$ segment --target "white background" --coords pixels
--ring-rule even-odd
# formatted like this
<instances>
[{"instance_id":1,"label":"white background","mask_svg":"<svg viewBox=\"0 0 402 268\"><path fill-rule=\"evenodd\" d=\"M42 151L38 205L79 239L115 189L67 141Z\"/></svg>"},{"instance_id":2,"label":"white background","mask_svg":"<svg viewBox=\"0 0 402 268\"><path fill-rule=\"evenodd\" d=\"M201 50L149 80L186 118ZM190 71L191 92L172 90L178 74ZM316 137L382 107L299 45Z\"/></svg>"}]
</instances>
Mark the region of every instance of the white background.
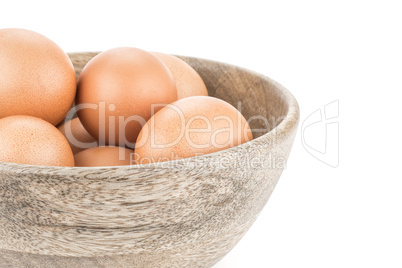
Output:
<instances>
[{"instance_id":1,"label":"white background","mask_svg":"<svg viewBox=\"0 0 402 268\"><path fill-rule=\"evenodd\" d=\"M207 58L234 64L262 73L280 82L294 94L300 104L301 118L298 135L286 169L268 203L258 219L238 245L218 264L216 268L259 267L402 267L402 204L401 145L402 37L402 8L399 1L203 1L196 2L188 1L37 1L3 1L0 5L0 28L17 27L34 30L52 39L66 51L96 51L121 46L132 46L148 50ZM303 142L301 137L303 122L315 111L334 101L339 103L339 117L332 119L333 124L319 123L305 129ZM314 158L309 152L308 146L323 151L326 143L328 148L325 154L316 153ZM338 167L332 167L322 162L323 159ZM339 165L338 160L338 139L339 143ZM336 105L330 108L336 112Z\"/></svg>"}]
</instances>

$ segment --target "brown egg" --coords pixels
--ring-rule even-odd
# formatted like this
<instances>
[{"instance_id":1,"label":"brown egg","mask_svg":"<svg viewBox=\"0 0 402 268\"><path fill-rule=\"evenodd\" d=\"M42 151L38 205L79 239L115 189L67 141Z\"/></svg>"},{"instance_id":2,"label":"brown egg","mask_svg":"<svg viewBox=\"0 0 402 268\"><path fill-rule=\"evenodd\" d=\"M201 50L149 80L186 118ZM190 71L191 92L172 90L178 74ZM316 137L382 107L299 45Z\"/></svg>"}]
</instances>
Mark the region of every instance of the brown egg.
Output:
<instances>
[{"instance_id":1,"label":"brown egg","mask_svg":"<svg viewBox=\"0 0 402 268\"><path fill-rule=\"evenodd\" d=\"M97 142L85 129L80 122L79 118L75 118L66 122L58 127L59 131L64 135L69 143L72 150L73 154L75 154L87 149L92 148L97 146Z\"/></svg>"},{"instance_id":2,"label":"brown egg","mask_svg":"<svg viewBox=\"0 0 402 268\"><path fill-rule=\"evenodd\" d=\"M55 125L61 121L66 115L72 104L76 93L76 78L74 68L67 54L58 46L54 42L39 34L28 30L18 29L1 29L0 32L0 103L0 118L15 115L28 115L41 118Z\"/></svg>"},{"instance_id":3,"label":"brown egg","mask_svg":"<svg viewBox=\"0 0 402 268\"><path fill-rule=\"evenodd\" d=\"M167 66L171 73L176 83L178 99L193 96L208 96L208 92L206 87L202 79L198 73L188 64L182 60L175 56L158 52L152 52L152 54L159 58Z\"/></svg>"},{"instance_id":4,"label":"brown egg","mask_svg":"<svg viewBox=\"0 0 402 268\"><path fill-rule=\"evenodd\" d=\"M133 150L127 149L122 147L107 146L103 147L97 147L85 150L79 153L74 156L75 160L75 167L88 167L111 166L115 166L130 165L132 164Z\"/></svg>"},{"instance_id":5,"label":"brown egg","mask_svg":"<svg viewBox=\"0 0 402 268\"><path fill-rule=\"evenodd\" d=\"M195 96L179 100L163 108L150 119L141 131L138 137L135 149L135 158L138 164L153 162L159 162L190 157L211 153L239 145L253 139L249 126L246 120L237 109L225 101L213 97L201 96Z\"/></svg>"},{"instance_id":6,"label":"brown egg","mask_svg":"<svg viewBox=\"0 0 402 268\"><path fill-rule=\"evenodd\" d=\"M101 145L119 145L133 148L136 139L142 127L151 116L153 109L158 110L163 106L159 104L167 104L177 100L177 90L171 73L161 61L150 53L136 48L116 48L101 53L93 58L84 68L78 79L78 88L76 101L79 118L84 126L93 137L98 140Z\"/></svg>"},{"instance_id":7,"label":"brown egg","mask_svg":"<svg viewBox=\"0 0 402 268\"><path fill-rule=\"evenodd\" d=\"M28 116L11 116L0 119L0 161L24 164L47 166L74 166L74 157L68 142L56 127L49 123L39 118Z\"/></svg>"}]
</instances>

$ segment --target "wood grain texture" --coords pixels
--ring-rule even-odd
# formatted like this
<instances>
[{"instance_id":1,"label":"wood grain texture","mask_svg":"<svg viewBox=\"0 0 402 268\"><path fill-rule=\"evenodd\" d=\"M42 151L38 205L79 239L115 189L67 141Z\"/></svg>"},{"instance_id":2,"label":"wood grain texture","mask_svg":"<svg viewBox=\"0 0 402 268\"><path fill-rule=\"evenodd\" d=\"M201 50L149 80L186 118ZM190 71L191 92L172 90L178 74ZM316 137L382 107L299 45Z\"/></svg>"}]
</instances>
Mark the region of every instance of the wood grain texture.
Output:
<instances>
[{"instance_id":1,"label":"wood grain texture","mask_svg":"<svg viewBox=\"0 0 402 268\"><path fill-rule=\"evenodd\" d=\"M190 57L180 57L196 69L204 80L210 95L221 98L238 107L254 129L255 140L242 145L207 155L174 161L134 166L99 168L72 168L31 166L0 162L0 267L211 267L233 248L253 223L268 200L282 172L294 139L299 118L298 105L293 96L278 83L262 75L231 65ZM84 66L96 53L70 53L71 58L78 74Z\"/></svg>"}]
</instances>

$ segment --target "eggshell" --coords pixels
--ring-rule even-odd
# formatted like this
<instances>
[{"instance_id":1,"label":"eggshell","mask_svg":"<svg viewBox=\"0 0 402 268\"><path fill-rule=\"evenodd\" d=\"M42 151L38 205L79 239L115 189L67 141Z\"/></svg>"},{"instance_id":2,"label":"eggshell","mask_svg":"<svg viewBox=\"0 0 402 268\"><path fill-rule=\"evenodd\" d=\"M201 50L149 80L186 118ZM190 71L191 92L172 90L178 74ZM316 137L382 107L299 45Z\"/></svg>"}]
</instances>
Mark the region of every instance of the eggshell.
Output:
<instances>
[{"instance_id":1,"label":"eggshell","mask_svg":"<svg viewBox=\"0 0 402 268\"><path fill-rule=\"evenodd\" d=\"M28 30L20 29L0 29L0 99L0 118L15 115L28 115L41 118L49 122L54 125L58 124L66 115L72 104L76 93L76 78L74 68L67 54L57 45L49 39L37 33Z\"/></svg>"},{"instance_id":2,"label":"eggshell","mask_svg":"<svg viewBox=\"0 0 402 268\"><path fill-rule=\"evenodd\" d=\"M66 122L58 127L59 131L64 135L69 143L72 150L73 154L76 154L84 150L95 147L97 146L97 142L86 130L82 125L78 117Z\"/></svg>"},{"instance_id":3,"label":"eggshell","mask_svg":"<svg viewBox=\"0 0 402 268\"><path fill-rule=\"evenodd\" d=\"M227 102L213 97L203 96L194 96L179 100L163 108L152 117L143 128L138 137L135 149L135 158L138 164L154 162L159 162L190 157L214 152L239 145L252 139L252 133L246 119L242 116L240 112Z\"/></svg>"},{"instance_id":4,"label":"eggshell","mask_svg":"<svg viewBox=\"0 0 402 268\"><path fill-rule=\"evenodd\" d=\"M188 64L182 60L175 56L159 52L152 52L152 54L159 58L169 69L176 83L178 99L193 96L208 96L208 92L203 80L197 72Z\"/></svg>"},{"instance_id":5,"label":"eggshell","mask_svg":"<svg viewBox=\"0 0 402 268\"><path fill-rule=\"evenodd\" d=\"M136 139L142 127L151 116L153 109L157 112L164 105L177 100L177 92L174 80L168 68L157 58L150 53L136 48L116 48L101 53L96 56L85 66L78 79L78 89L76 101L78 116L86 130L102 145L119 145L133 148Z\"/></svg>"},{"instance_id":6,"label":"eggshell","mask_svg":"<svg viewBox=\"0 0 402 268\"><path fill-rule=\"evenodd\" d=\"M0 161L24 164L47 166L74 166L74 157L68 142L56 127L49 123L39 118L28 116L11 116L0 119Z\"/></svg>"},{"instance_id":7,"label":"eggshell","mask_svg":"<svg viewBox=\"0 0 402 268\"><path fill-rule=\"evenodd\" d=\"M88 167L111 166L116 166L129 165L133 164L132 161L132 157L133 150L127 149L128 148L109 146L103 147L97 147L85 150L75 155L75 163L76 167Z\"/></svg>"}]
</instances>

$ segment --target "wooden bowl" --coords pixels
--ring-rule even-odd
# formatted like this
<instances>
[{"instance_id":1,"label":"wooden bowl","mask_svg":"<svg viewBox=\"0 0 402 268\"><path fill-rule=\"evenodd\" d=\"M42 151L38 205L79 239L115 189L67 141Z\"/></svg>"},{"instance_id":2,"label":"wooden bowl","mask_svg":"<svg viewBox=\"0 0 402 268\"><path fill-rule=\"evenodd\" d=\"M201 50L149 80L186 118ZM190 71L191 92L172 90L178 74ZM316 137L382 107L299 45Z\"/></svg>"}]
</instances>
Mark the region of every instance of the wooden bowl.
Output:
<instances>
[{"instance_id":1,"label":"wooden bowl","mask_svg":"<svg viewBox=\"0 0 402 268\"><path fill-rule=\"evenodd\" d=\"M247 231L262 210L274 188L285 166L295 135L299 118L298 104L290 92L278 83L260 74L227 64L197 58L181 57L198 71L205 82L210 95L223 99L240 109L243 115L249 120L255 139L240 146L202 156L174 161L134 166L89 168L43 167L0 162L0 267L178 267L210 267L231 250ZM84 66L96 53L71 53L71 58L78 74Z\"/></svg>"}]
</instances>

